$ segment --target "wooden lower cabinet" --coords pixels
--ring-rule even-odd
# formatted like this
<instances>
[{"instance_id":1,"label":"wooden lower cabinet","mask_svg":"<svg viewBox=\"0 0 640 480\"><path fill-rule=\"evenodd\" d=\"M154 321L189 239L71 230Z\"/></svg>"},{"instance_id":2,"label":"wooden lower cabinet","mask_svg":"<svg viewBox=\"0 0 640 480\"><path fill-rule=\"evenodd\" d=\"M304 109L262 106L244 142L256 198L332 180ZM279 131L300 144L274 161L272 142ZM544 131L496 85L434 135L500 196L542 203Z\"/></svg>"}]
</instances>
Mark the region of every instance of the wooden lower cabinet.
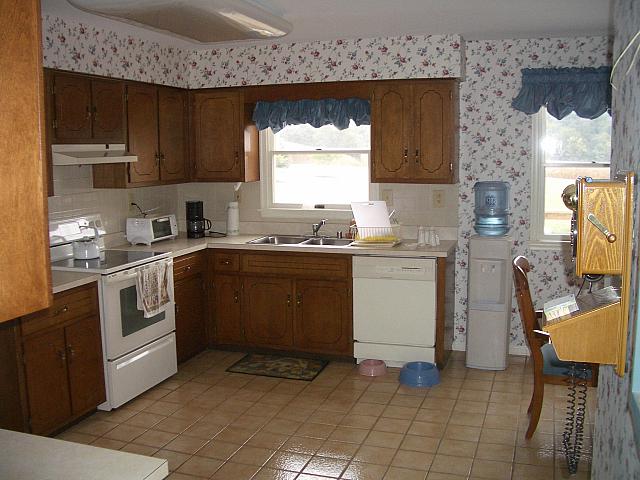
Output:
<instances>
[{"instance_id":1,"label":"wooden lower cabinet","mask_svg":"<svg viewBox=\"0 0 640 480\"><path fill-rule=\"evenodd\" d=\"M333 355L352 356L351 256L328 254L271 253L241 252L211 251L209 267L213 270L211 304L214 315L215 333L212 339L213 343L225 345L248 346Z\"/></svg>"},{"instance_id":2,"label":"wooden lower cabinet","mask_svg":"<svg viewBox=\"0 0 640 480\"><path fill-rule=\"evenodd\" d=\"M202 251L195 254L182 256L174 259L174 292L175 298L176 348L178 362L182 362L205 350L207 346L207 310L205 290L205 264L206 260Z\"/></svg>"},{"instance_id":3,"label":"wooden lower cabinet","mask_svg":"<svg viewBox=\"0 0 640 480\"><path fill-rule=\"evenodd\" d=\"M219 343L226 344L242 345L246 342L245 335L245 331L242 320L242 313L240 296L241 294L241 278L236 275L215 274L213 278L213 290L214 304L216 307L216 338Z\"/></svg>"},{"instance_id":4,"label":"wooden lower cabinet","mask_svg":"<svg viewBox=\"0 0 640 480\"><path fill-rule=\"evenodd\" d=\"M280 348L293 346L293 325L292 280L288 279L265 277L246 277L242 279L243 293L243 305L242 312L246 334L246 340L250 343L255 345Z\"/></svg>"},{"instance_id":5,"label":"wooden lower cabinet","mask_svg":"<svg viewBox=\"0 0 640 480\"><path fill-rule=\"evenodd\" d=\"M100 322L98 307L97 284L93 283L56 294L53 306L49 309L21 319L21 345L27 400L27 409L31 434L49 434L94 409L106 400Z\"/></svg>"},{"instance_id":6,"label":"wooden lower cabinet","mask_svg":"<svg viewBox=\"0 0 640 480\"><path fill-rule=\"evenodd\" d=\"M48 432L62 425L70 418L72 413L71 400L68 384L68 375L64 329L56 329L40 335L33 335L23 341L23 349L27 390L28 395L31 431L36 434Z\"/></svg>"},{"instance_id":7,"label":"wooden lower cabinet","mask_svg":"<svg viewBox=\"0 0 640 480\"><path fill-rule=\"evenodd\" d=\"M351 348L352 306L351 289L347 281L307 280L297 280L295 290L295 306L294 339L296 346L306 351L336 354L344 354L349 352Z\"/></svg>"}]
</instances>

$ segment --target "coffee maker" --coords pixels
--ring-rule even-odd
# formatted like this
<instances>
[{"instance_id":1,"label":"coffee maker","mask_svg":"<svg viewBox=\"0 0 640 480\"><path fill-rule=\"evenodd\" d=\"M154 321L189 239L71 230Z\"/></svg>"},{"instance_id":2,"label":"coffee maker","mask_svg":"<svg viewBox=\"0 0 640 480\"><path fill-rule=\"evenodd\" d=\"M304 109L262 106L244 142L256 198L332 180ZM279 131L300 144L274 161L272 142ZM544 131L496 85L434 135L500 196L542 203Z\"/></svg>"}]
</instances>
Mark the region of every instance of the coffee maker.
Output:
<instances>
[{"instance_id":1,"label":"coffee maker","mask_svg":"<svg viewBox=\"0 0 640 480\"><path fill-rule=\"evenodd\" d=\"M203 217L203 201L186 201L186 216L187 238L200 238L204 237L206 231L211 229L212 225L211 221Z\"/></svg>"}]
</instances>

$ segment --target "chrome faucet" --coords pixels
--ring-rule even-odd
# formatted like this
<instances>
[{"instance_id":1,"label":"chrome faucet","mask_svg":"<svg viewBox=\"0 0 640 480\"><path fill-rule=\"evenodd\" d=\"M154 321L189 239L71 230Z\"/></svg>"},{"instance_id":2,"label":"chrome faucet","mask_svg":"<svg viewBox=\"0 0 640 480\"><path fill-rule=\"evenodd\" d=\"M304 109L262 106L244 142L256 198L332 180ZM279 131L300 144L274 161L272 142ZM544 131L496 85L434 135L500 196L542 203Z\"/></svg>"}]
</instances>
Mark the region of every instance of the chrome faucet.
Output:
<instances>
[{"instance_id":1,"label":"chrome faucet","mask_svg":"<svg viewBox=\"0 0 640 480\"><path fill-rule=\"evenodd\" d=\"M328 219L323 219L318 223L316 223L312 224L312 233L314 237L318 236L318 233L321 227L325 225L327 223Z\"/></svg>"}]
</instances>

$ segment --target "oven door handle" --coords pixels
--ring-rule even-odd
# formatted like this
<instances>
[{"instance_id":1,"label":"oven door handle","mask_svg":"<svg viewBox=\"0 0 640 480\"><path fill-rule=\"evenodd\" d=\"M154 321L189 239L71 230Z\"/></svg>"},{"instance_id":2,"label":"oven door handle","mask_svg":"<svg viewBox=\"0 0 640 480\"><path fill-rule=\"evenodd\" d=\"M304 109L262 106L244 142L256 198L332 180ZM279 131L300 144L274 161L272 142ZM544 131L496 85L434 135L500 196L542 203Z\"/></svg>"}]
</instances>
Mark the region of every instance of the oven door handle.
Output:
<instances>
[{"instance_id":1,"label":"oven door handle","mask_svg":"<svg viewBox=\"0 0 640 480\"><path fill-rule=\"evenodd\" d=\"M106 276L105 280L107 284L111 284L120 283L131 279L135 279L137 276L137 272L121 272Z\"/></svg>"}]
</instances>

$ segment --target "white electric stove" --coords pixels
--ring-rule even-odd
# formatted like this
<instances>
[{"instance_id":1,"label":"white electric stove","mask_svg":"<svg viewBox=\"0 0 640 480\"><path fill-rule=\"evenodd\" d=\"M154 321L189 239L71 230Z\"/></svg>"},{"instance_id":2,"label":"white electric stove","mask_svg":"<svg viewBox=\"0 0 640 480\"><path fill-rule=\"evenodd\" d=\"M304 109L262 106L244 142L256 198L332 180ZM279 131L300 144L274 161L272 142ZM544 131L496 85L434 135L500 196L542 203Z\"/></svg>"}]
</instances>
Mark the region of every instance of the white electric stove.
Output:
<instances>
[{"instance_id":1,"label":"white electric stove","mask_svg":"<svg viewBox=\"0 0 640 480\"><path fill-rule=\"evenodd\" d=\"M107 401L97 408L108 410L118 407L177 372L175 337L175 313L173 301L170 308L150 318L145 318L142 311L137 308L136 279L138 268L155 262L165 262L170 269L173 262L170 252L148 252L104 249L104 242L100 238L100 258L79 261L73 258L72 241L88 236L89 228L95 226L100 233L104 233L99 215L89 215L54 222L50 222L50 250L53 270L95 273L101 274L99 293ZM174 299L172 275L169 275L170 298Z\"/></svg>"}]
</instances>

